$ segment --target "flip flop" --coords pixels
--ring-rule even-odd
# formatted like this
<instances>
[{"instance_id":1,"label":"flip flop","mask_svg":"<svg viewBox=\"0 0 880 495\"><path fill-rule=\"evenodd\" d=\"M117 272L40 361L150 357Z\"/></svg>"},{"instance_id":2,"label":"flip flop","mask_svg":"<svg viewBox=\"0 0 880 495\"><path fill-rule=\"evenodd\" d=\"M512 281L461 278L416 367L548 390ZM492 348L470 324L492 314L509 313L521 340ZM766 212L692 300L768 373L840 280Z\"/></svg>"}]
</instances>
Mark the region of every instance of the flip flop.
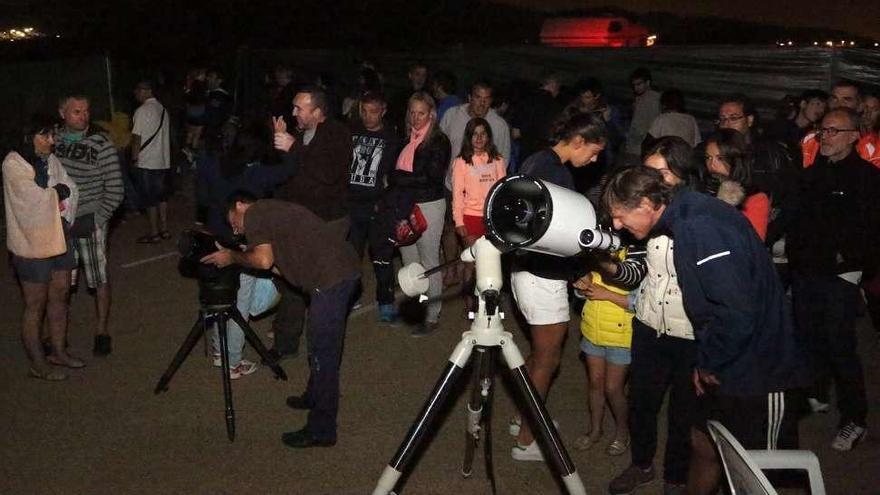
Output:
<instances>
[{"instance_id":1,"label":"flip flop","mask_svg":"<svg viewBox=\"0 0 880 495\"><path fill-rule=\"evenodd\" d=\"M162 238L160 234L154 235L146 235L139 238L135 241L140 244L155 244L161 242Z\"/></svg>"},{"instance_id":2,"label":"flip flop","mask_svg":"<svg viewBox=\"0 0 880 495\"><path fill-rule=\"evenodd\" d=\"M29 376L31 377L40 379L48 381L62 381L67 379L68 375L62 372L50 369L41 370L31 367L29 370Z\"/></svg>"},{"instance_id":3,"label":"flip flop","mask_svg":"<svg viewBox=\"0 0 880 495\"><path fill-rule=\"evenodd\" d=\"M66 361L59 359L52 355L48 355L50 356L46 356L46 361L52 365L61 366L73 369L78 369L83 368L86 366L84 362L78 359L71 356Z\"/></svg>"}]
</instances>

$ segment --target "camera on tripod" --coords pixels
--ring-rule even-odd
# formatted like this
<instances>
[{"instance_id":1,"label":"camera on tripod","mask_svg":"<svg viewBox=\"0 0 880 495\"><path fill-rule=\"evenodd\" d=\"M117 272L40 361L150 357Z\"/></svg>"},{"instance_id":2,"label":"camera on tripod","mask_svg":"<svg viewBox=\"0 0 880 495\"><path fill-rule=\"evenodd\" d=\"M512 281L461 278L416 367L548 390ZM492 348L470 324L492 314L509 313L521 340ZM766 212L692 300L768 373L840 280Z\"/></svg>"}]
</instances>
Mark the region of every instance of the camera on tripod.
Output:
<instances>
[{"instance_id":1,"label":"camera on tripod","mask_svg":"<svg viewBox=\"0 0 880 495\"><path fill-rule=\"evenodd\" d=\"M179 272L184 277L197 279L199 286L199 302L205 306L216 306L235 305L239 283L240 266L232 265L223 268L201 263L200 260L205 256L218 251L217 244L229 249L239 250L239 246L233 242L226 241L208 232L197 230L185 230L180 235L178 241L178 250L181 257L179 265Z\"/></svg>"}]
</instances>

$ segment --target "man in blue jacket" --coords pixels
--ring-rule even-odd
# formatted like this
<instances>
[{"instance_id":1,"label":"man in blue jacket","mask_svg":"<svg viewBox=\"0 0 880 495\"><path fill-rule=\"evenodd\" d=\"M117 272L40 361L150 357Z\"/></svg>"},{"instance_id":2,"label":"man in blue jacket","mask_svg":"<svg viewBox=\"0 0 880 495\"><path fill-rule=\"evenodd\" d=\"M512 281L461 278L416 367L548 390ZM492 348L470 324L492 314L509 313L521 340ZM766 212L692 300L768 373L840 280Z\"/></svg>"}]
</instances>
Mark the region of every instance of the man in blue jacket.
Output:
<instances>
[{"instance_id":1,"label":"man in blue jacket","mask_svg":"<svg viewBox=\"0 0 880 495\"><path fill-rule=\"evenodd\" d=\"M715 493L720 477L720 466L706 430L706 419L716 419L726 426L746 448L760 449L791 448L796 441L797 424L790 399L786 405L786 391L807 384L806 367L801 349L795 339L792 320L782 287L766 249L746 218L739 212L715 198L691 191L674 189L667 185L658 171L643 166L617 172L609 181L603 199L617 229L625 228L640 240L654 233L664 233L675 240L674 262L686 310L693 324L698 348L697 367L694 371L694 382L700 401L700 420L692 428L692 454L687 493L700 494Z\"/></svg>"}]
</instances>

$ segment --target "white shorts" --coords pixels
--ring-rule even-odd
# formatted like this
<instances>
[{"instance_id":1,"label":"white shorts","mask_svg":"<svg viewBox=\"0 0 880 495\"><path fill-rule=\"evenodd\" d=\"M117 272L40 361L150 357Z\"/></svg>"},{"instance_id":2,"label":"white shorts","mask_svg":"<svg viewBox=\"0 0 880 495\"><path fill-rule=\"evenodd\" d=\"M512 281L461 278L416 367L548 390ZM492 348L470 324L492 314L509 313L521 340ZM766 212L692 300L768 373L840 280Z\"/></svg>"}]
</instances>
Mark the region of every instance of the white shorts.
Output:
<instances>
[{"instance_id":1,"label":"white shorts","mask_svg":"<svg viewBox=\"0 0 880 495\"><path fill-rule=\"evenodd\" d=\"M530 325L546 325L569 322L570 318L567 283L565 280L555 280L538 277L527 271L512 272L511 279L512 291L518 307Z\"/></svg>"}]
</instances>

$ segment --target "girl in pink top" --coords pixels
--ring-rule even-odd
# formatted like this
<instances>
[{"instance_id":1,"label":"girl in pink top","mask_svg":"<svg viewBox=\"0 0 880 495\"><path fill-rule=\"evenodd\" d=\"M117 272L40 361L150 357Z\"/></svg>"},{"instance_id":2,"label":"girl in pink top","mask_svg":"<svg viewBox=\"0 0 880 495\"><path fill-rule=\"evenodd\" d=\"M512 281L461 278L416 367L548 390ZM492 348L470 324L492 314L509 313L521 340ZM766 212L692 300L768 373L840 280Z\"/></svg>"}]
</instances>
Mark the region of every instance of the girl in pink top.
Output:
<instances>
[{"instance_id":1,"label":"girl in pink top","mask_svg":"<svg viewBox=\"0 0 880 495\"><path fill-rule=\"evenodd\" d=\"M457 233L462 239L466 246L470 246L474 241L485 233L483 218L484 205L489 191L496 182L505 176L506 164L494 145L491 127L484 118L472 118L466 126L460 155L453 161L452 180L453 192L452 211Z\"/></svg>"}]
</instances>

